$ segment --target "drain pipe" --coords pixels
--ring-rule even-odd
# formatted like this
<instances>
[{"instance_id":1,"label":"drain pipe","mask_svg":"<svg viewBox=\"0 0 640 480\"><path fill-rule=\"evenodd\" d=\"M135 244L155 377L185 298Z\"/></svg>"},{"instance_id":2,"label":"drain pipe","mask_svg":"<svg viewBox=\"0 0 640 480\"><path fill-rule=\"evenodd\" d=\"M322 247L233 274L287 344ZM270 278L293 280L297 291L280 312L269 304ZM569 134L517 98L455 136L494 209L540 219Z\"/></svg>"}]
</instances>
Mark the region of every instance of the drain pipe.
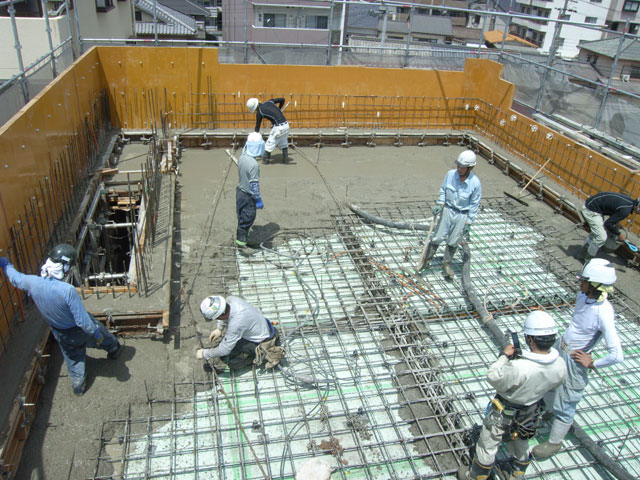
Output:
<instances>
[{"instance_id":1,"label":"drain pipe","mask_svg":"<svg viewBox=\"0 0 640 480\"><path fill-rule=\"evenodd\" d=\"M470 261L471 257L468 244L464 241L462 245L463 251L463 257L462 280L464 289L469 299L480 316L481 322L491 333L502 349L510 342L510 337L499 328L493 318L493 315L488 312L483 304L478 297L477 293L470 280ZM580 426L574 421L572 427L575 437L582 445L596 460L601 465L608 470L610 474L619 480L627 480L634 477L608 454L602 447L598 446Z\"/></svg>"}]
</instances>

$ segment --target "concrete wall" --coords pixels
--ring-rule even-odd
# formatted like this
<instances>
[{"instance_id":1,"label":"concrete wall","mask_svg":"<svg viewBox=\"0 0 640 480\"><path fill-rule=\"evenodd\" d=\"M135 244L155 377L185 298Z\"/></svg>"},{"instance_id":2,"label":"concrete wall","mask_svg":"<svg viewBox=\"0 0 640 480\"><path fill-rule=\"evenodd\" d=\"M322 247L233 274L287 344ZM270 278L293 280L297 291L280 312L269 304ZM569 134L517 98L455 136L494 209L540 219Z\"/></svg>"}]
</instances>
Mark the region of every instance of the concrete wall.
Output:
<instances>
[{"instance_id":1,"label":"concrete wall","mask_svg":"<svg viewBox=\"0 0 640 480\"><path fill-rule=\"evenodd\" d=\"M76 1L77 4L81 38L110 38L125 39L134 36L134 19L132 5L135 0L120 1L114 0L113 3L114 8L106 12L97 12L94 0Z\"/></svg>"},{"instance_id":2,"label":"concrete wall","mask_svg":"<svg viewBox=\"0 0 640 480\"><path fill-rule=\"evenodd\" d=\"M49 51L49 42L44 18L16 18L16 23L19 36L23 66L26 68ZM7 17L0 17L0 59L0 79L8 79L19 73L19 63L15 46L16 44L11 19ZM52 41L54 47L70 37L69 22L66 16L49 18Z\"/></svg>"}]
</instances>

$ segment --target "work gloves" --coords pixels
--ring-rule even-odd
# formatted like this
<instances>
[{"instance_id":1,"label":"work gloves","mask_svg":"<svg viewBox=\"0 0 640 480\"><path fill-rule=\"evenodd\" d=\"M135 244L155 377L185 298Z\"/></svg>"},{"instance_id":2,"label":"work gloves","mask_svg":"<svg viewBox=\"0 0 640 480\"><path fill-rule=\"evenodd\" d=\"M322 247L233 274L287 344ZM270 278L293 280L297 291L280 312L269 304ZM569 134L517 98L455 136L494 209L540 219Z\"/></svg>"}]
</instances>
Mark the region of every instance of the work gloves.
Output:
<instances>
[{"instance_id":1,"label":"work gloves","mask_svg":"<svg viewBox=\"0 0 640 480\"><path fill-rule=\"evenodd\" d=\"M256 209L262 209L264 208L264 204L260 196L256 201Z\"/></svg>"},{"instance_id":2,"label":"work gloves","mask_svg":"<svg viewBox=\"0 0 640 480\"><path fill-rule=\"evenodd\" d=\"M200 360L204 359L204 349L198 349L196 352L196 359Z\"/></svg>"},{"instance_id":3,"label":"work gloves","mask_svg":"<svg viewBox=\"0 0 640 480\"><path fill-rule=\"evenodd\" d=\"M465 225L463 228L463 236L468 237L470 233L471 227L471 225L469 224L465 224Z\"/></svg>"},{"instance_id":4,"label":"work gloves","mask_svg":"<svg viewBox=\"0 0 640 480\"><path fill-rule=\"evenodd\" d=\"M436 205L432 210L433 216L437 216L438 215L442 212L443 208L442 205Z\"/></svg>"},{"instance_id":5,"label":"work gloves","mask_svg":"<svg viewBox=\"0 0 640 480\"><path fill-rule=\"evenodd\" d=\"M212 331L209 337L210 342L214 342L216 339L220 337L222 333L220 329L216 329Z\"/></svg>"},{"instance_id":6,"label":"work gloves","mask_svg":"<svg viewBox=\"0 0 640 480\"><path fill-rule=\"evenodd\" d=\"M9 263L10 265L10 262L8 258L3 256L4 257L0 257L0 268L2 268L4 270Z\"/></svg>"}]
</instances>

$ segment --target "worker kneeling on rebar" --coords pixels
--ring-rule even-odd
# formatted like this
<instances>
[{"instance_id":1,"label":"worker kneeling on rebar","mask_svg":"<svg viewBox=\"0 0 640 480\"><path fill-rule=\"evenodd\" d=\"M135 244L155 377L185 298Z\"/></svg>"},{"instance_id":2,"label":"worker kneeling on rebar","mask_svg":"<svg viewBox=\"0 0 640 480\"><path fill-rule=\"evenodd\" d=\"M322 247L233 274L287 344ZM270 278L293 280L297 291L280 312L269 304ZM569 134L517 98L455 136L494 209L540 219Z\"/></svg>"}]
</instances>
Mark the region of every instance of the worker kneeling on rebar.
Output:
<instances>
[{"instance_id":1,"label":"worker kneeling on rebar","mask_svg":"<svg viewBox=\"0 0 640 480\"><path fill-rule=\"evenodd\" d=\"M433 208L434 222L439 215L439 220L435 231L430 239L428 248L422 265L418 265L418 271L428 267L440 244L446 241L446 248L443 259L443 269L447 277L453 277L453 271L451 267L451 261L462 240L469 238L472 223L477 215L482 194L481 183L477 176L473 174L472 170L476 164L476 154L470 150L466 150L459 155L456 160L456 168L448 171L440 188L437 205Z\"/></svg>"},{"instance_id":2,"label":"worker kneeling on rebar","mask_svg":"<svg viewBox=\"0 0 640 480\"><path fill-rule=\"evenodd\" d=\"M528 450L528 439L534 436L541 416L544 410L543 395L564 383L566 376L566 364L553 346L558 330L554 320L548 313L541 311L532 311L527 317L524 324L525 341L531 351L520 351L518 344L510 344L505 347L496 361L490 367L487 374L488 381L496 390L496 395L489 405L475 450L475 454L470 467L460 467L457 473L458 480L473 480L486 479L491 473L498 447L504 441L512 459L505 465L494 469L499 478L512 480L522 478L530 461Z\"/></svg>"},{"instance_id":3,"label":"worker kneeling on rebar","mask_svg":"<svg viewBox=\"0 0 640 480\"><path fill-rule=\"evenodd\" d=\"M197 349L196 358L210 360L217 372L221 373L228 367L232 369L238 369L253 364L260 367L266 360L265 368L272 368L278 364L284 355L284 350L280 345L279 334L272 322L268 319L257 309L241 298L236 296L209 296L202 301L200 307L201 312L206 320L217 320L217 328L211 332L209 338L213 348Z\"/></svg>"}]
</instances>

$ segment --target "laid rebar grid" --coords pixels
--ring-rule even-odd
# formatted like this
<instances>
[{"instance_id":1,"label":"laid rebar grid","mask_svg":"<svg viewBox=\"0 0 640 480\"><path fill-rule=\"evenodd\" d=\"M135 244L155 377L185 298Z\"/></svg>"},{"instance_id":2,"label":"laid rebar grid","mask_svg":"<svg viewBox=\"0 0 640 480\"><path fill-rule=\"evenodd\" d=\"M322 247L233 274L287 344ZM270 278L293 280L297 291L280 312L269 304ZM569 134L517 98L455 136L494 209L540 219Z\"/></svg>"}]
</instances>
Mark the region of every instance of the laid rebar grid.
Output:
<instances>
[{"instance_id":1,"label":"laid rebar grid","mask_svg":"<svg viewBox=\"0 0 640 480\"><path fill-rule=\"evenodd\" d=\"M114 473L123 479L293 478L306 461L318 455L334 468L333 478L399 479L448 477L468 460L468 435L474 424L480 425L487 405L495 392L486 380L486 370L497 357L498 347L465 295L460 279L461 256L454 257L454 281L445 280L440 267L441 251L423 276L412 274L424 242L425 230L402 230L363 221L355 213L333 216L334 231L318 229L314 235L286 232L250 256L236 255L238 285L229 285L230 292L242 296L278 324L288 356L277 370L249 369L225 373L209 382L175 383L175 397L132 406L127 418L105 423L94 478L110 478ZM483 304L502 330L520 332L527 312L541 307L552 314L564 331L570 319L576 292L575 275L544 252L544 233L536 231L522 211L512 220L513 206L499 199L485 199L471 234L471 280ZM639 358L638 316L631 301L618 294L612 297L617 313L616 325L625 350L625 362L593 375L575 420L603 450L634 475L640 474L638 421ZM570 434L559 454L544 462L533 462L527 478L600 479L608 474ZM409 202L368 207L376 217L427 225L433 220L425 203ZM531 443L544 441L549 430L547 425ZM603 345L594 353L603 355Z\"/></svg>"}]
</instances>

